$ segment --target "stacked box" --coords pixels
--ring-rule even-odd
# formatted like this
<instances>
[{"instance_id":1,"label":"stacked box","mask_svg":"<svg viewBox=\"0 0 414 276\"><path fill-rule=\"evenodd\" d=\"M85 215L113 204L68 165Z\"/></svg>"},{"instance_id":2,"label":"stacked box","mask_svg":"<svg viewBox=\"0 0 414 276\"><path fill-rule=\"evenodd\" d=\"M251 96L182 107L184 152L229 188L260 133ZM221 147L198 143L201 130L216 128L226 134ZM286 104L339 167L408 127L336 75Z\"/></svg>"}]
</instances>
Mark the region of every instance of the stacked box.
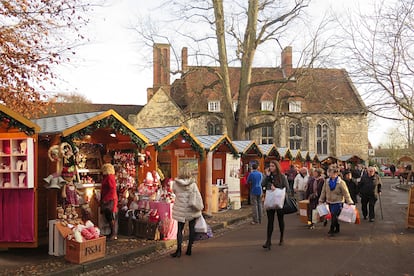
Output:
<instances>
[{"instance_id":1,"label":"stacked box","mask_svg":"<svg viewBox=\"0 0 414 276\"><path fill-rule=\"evenodd\" d=\"M307 212L309 203L309 200L303 200L299 201L299 211L301 223L302 222L307 224L308 222L308 216Z\"/></svg>"},{"instance_id":2,"label":"stacked box","mask_svg":"<svg viewBox=\"0 0 414 276\"><path fill-rule=\"evenodd\" d=\"M80 243L73 240L66 240L66 253L65 258L68 262L79 264L83 263L97 259L105 257L106 247L106 237L98 237L100 238L85 241Z\"/></svg>"}]
</instances>

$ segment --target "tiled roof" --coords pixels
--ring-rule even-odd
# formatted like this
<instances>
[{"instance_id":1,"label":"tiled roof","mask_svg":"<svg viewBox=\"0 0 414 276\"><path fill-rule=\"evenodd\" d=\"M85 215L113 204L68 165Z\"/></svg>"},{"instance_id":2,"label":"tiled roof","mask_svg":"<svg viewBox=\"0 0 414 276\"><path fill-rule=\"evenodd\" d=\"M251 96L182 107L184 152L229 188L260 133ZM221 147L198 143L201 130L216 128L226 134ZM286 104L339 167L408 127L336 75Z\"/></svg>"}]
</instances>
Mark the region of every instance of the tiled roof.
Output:
<instances>
[{"instance_id":1,"label":"tiled roof","mask_svg":"<svg viewBox=\"0 0 414 276\"><path fill-rule=\"evenodd\" d=\"M95 112L75 114L69 115L49 117L38 119L31 120L35 123L40 126L41 130L40 129L40 134L50 134L59 133L65 130L81 123L87 120L97 116L105 112L101 111L99 112Z\"/></svg>"},{"instance_id":2,"label":"tiled roof","mask_svg":"<svg viewBox=\"0 0 414 276\"><path fill-rule=\"evenodd\" d=\"M275 145L273 144L259 144L258 146L261 151L265 156L269 156L272 152L272 151L276 151L279 156L279 152L278 154L277 149Z\"/></svg>"},{"instance_id":3,"label":"tiled roof","mask_svg":"<svg viewBox=\"0 0 414 276\"><path fill-rule=\"evenodd\" d=\"M303 100L302 109L303 113L366 113L366 107L352 83L346 71L342 69L308 68L310 69L295 69L297 75L296 82L285 83L279 98L282 102L286 102L293 96ZM189 71L180 79L174 81L171 87L171 96L181 108L195 112L207 110L207 101L208 97L212 92L217 93L222 99L221 85L217 83L214 87L208 86L217 79L216 74L212 71L220 69L215 67L211 68L205 67L190 67ZM266 84L268 85L255 86L251 88L249 102L249 112L260 111L260 102L263 97L271 99L274 99L281 84ZM252 73L252 83L271 80L282 80L283 76L280 68L253 68ZM236 67L229 68L231 90L234 96L239 91L240 68ZM286 103L282 108L281 112L288 112L288 106Z\"/></svg>"},{"instance_id":4,"label":"tiled roof","mask_svg":"<svg viewBox=\"0 0 414 276\"><path fill-rule=\"evenodd\" d=\"M93 112L106 111L112 109L118 113L122 117L127 121L130 114L136 115L144 107L140 105L128 105L106 104L100 104L78 103L54 103L50 108L48 112L40 117L41 118L54 116L71 115L77 113L88 113ZM51 111L53 107L54 111Z\"/></svg>"},{"instance_id":5,"label":"tiled roof","mask_svg":"<svg viewBox=\"0 0 414 276\"><path fill-rule=\"evenodd\" d=\"M157 143L164 138L181 128L180 126L166 126L168 127L164 127L144 128L139 128L138 131L148 138L149 142L154 144Z\"/></svg>"},{"instance_id":6,"label":"tiled roof","mask_svg":"<svg viewBox=\"0 0 414 276\"><path fill-rule=\"evenodd\" d=\"M201 136L196 136L196 137L203 145L205 149L209 151L213 151L217 149L221 144L226 143L231 153L238 154L238 150L237 149L228 137L227 135L199 135Z\"/></svg>"},{"instance_id":7,"label":"tiled roof","mask_svg":"<svg viewBox=\"0 0 414 276\"><path fill-rule=\"evenodd\" d=\"M238 141L233 141L234 146L235 146L240 154L246 154L250 151L252 151L259 156L262 156L263 154L257 144L252 140L240 140Z\"/></svg>"}]
</instances>

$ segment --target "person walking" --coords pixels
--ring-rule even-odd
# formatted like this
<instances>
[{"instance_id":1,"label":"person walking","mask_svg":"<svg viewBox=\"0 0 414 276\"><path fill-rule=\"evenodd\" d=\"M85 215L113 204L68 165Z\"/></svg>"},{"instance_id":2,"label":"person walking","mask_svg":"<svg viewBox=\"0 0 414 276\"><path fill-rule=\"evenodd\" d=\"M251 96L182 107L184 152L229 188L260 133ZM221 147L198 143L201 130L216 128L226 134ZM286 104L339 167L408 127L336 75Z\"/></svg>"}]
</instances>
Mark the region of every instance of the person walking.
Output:
<instances>
[{"instance_id":1,"label":"person walking","mask_svg":"<svg viewBox=\"0 0 414 276\"><path fill-rule=\"evenodd\" d=\"M297 174L294 180L294 188L295 196L297 201L300 201L305 199L305 192L307 188L308 179L309 177L308 173L308 169L306 167L302 167L299 171L299 174Z\"/></svg>"},{"instance_id":2,"label":"person walking","mask_svg":"<svg viewBox=\"0 0 414 276\"><path fill-rule=\"evenodd\" d=\"M272 160L269 164L269 172L265 179L264 184L266 191L273 190L277 188L281 189L286 188L286 197L289 193L289 187L288 183L287 178L284 174L283 175L278 161ZM272 235L274 227L274 222L275 214L277 214L278 223L279 225L280 236L279 245L281 246L284 241L284 232L285 226L283 209L268 209L266 211L268 223L267 221L267 238L265 243L262 247L269 250L271 249L271 245Z\"/></svg>"},{"instance_id":3,"label":"person walking","mask_svg":"<svg viewBox=\"0 0 414 276\"><path fill-rule=\"evenodd\" d=\"M350 195L347 187L345 182L340 178L339 173L339 169L335 166L330 166L328 172L329 178L325 180L319 200L319 203L325 203L325 202L329 204L329 208L331 215L331 222L330 229L328 233L329 237L340 232L340 227L338 217L342 209L344 201L349 204L354 204Z\"/></svg>"},{"instance_id":4,"label":"person walking","mask_svg":"<svg viewBox=\"0 0 414 276\"><path fill-rule=\"evenodd\" d=\"M375 219L375 204L381 194L382 181L378 174L375 173L375 167L368 167L367 171L367 175L363 176L359 185L359 189L361 198L361 210L365 221L369 215L369 221L374 223Z\"/></svg>"},{"instance_id":5,"label":"person walking","mask_svg":"<svg viewBox=\"0 0 414 276\"><path fill-rule=\"evenodd\" d=\"M263 176L261 172L258 171L258 164L253 162L252 167L252 171L249 175L247 179L247 181L250 187L250 195L252 207L252 219L253 219L251 223L254 225L254 224L261 223L262 213L262 204L261 200L262 190L262 180Z\"/></svg>"},{"instance_id":6,"label":"person walking","mask_svg":"<svg viewBox=\"0 0 414 276\"><path fill-rule=\"evenodd\" d=\"M312 219L312 211L317 207L321 193L324 182L324 180L323 169L319 168L317 168L312 171L312 177L310 177L308 182L307 189L305 193L305 199L306 197L309 201L308 210L308 221L309 221L308 225L309 229L313 229L314 227L314 223Z\"/></svg>"},{"instance_id":7,"label":"person walking","mask_svg":"<svg viewBox=\"0 0 414 276\"><path fill-rule=\"evenodd\" d=\"M205 208L197 185L189 169L181 168L179 176L174 180L173 187L173 191L175 194L175 201L172 210L172 218L178 221L177 240L177 248L175 252L171 254L171 257L177 258L181 256L182 248L184 226L187 221L189 225L189 239L186 254L188 256L192 255L192 247L195 237L195 227L196 219L202 215L201 211Z\"/></svg>"},{"instance_id":8,"label":"person walking","mask_svg":"<svg viewBox=\"0 0 414 276\"><path fill-rule=\"evenodd\" d=\"M297 176L298 172L298 171L295 165L291 164L289 168L289 170L287 170L285 174L286 174L289 185L289 187L292 194L294 190L293 188L295 177ZM290 195L293 196L293 194Z\"/></svg>"},{"instance_id":9,"label":"person walking","mask_svg":"<svg viewBox=\"0 0 414 276\"><path fill-rule=\"evenodd\" d=\"M107 238L110 240L117 240L117 224L118 202L117 187L115 177L115 170L113 165L109 163L105 163L102 167L102 171L103 177L101 184L101 212L104 216L108 223L110 227L110 233Z\"/></svg>"},{"instance_id":10,"label":"person walking","mask_svg":"<svg viewBox=\"0 0 414 276\"><path fill-rule=\"evenodd\" d=\"M358 203L357 197L358 193L358 186L354 180L352 176L352 175L351 171L347 170L342 171L343 179L344 180L346 184L351 197L354 203L354 204Z\"/></svg>"},{"instance_id":11,"label":"person walking","mask_svg":"<svg viewBox=\"0 0 414 276\"><path fill-rule=\"evenodd\" d=\"M390 171L392 175L392 178L395 178L396 168L394 164L391 164L390 167Z\"/></svg>"}]
</instances>

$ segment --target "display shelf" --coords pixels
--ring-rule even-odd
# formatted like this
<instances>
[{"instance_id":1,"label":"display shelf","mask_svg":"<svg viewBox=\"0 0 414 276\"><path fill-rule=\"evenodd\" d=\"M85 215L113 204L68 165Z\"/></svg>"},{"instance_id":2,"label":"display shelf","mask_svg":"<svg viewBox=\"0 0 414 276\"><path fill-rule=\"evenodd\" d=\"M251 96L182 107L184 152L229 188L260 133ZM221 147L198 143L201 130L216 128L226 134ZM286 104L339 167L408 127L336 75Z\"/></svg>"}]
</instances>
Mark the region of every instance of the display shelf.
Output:
<instances>
[{"instance_id":1,"label":"display shelf","mask_svg":"<svg viewBox=\"0 0 414 276\"><path fill-rule=\"evenodd\" d=\"M0 189L27 188L34 188L34 159L33 138L0 138Z\"/></svg>"}]
</instances>

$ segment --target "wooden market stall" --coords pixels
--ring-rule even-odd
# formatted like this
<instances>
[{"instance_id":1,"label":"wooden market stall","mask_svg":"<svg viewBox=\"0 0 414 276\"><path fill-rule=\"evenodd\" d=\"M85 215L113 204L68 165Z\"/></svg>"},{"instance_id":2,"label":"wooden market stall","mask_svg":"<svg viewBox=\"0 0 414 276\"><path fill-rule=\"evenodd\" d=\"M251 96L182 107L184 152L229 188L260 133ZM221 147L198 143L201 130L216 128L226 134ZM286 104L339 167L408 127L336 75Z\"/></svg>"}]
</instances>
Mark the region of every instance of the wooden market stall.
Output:
<instances>
[{"instance_id":1,"label":"wooden market stall","mask_svg":"<svg viewBox=\"0 0 414 276\"><path fill-rule=\"evenodd\" d=\"M250 204L250 193L249 188L246 181L249 173L251 170L251 166L253 162L254 162L260 165L260 161L263 155L263 154L258 146L255 141L251 140L243 140L241 141L233 141L234 146L237 148L239 153L241 157L240 164L240 177L241 177L240 181L241 201Z\"/></svg>"},{"instance_id":2,"label":"wooden market stall","mask_svg":"<svg viewBox=\"0 0 414 276\"><path fill-rule=\"evenodd\" d=\"M0 248L19 247L23 247L30 248L38 246L38 184L36 176L38 145L38 134L40 127L26 118L3 105L0 105L0 211Z\"/></svg>"},{"instance_id":3,"label":"wooden market stall","mask_svg":"<svg viewBox=\"0 0 414 276\"><path fill-rule=\"evenodd\" d=\"M292 164L293 156L290 149L286 147L280 147L277 149L280 155L280 164L282 172L284 173L288 170L289 170L290 165Z\"/></svg>"},{"instance_id":4,"label":"wooden market stall","mask_svg":"<svg viewBox=\"0 0 414 276\"><path fill-rule=\"evenodd\" d=\"M294 150L289 150L291 151L292 159L292 163L298 167L299 168L300 168L304 167L304 163L305 159L300 150L298 149Z\"/></svg>"},{"instance_id":5,"label":"wooden market stall","mask_svg":"<svg viewBox=\"0 0 414 276\"><path fill-rule=\"evenodd\" d=\"M320 167L320 163L318 155L314 152L308 151L305 156L305 166L309 169L314 168L318 168Z\"/></svg>"},{"instance_id":6,"label":"wooden market stall","mask_svg":"<svg viewBox=\"0 0 414 276\"><path fill-rule=\"evenodd\" d=\"M143 166L141 170L143 178L140 178L140 185L138 191L140 199L137 203L140 209L144 206L152 212L158 214L160 221L163 226L163 233L161 233L164 239L176 239L176 221L172 220L172 214L173 198L169 198L171 186L169 179L174 179L179 175L180 169L184 168L191 171L197 182L200 191L205 199L203 183L201 180L200 165L204 157L204 151L203 146L193 134L184 126L171 126L167 127L141 128L137 129L148 139L149 143L145 150L152 161L148 166ZM156 179L159 176L159 183L151 184L147 177ZM158 193L161 188L162 193ZM157 192L155 195L154 190Z\"/></svg>"},{"instance_id":7,"label":"wooden market stall","mask_svg":"<svg viewBox=\"0 0 414 276\"><path fill-rule=\"evenodd\" d=\"M268 166L270 161L273 160L279 161L281 158L280 153L279 153L275 144L258 144L259 148L263 154L263 159L262 157L260 165L259 167L262 172L264 171L264 168Z\"/></svg>"},{"instance_id":8,"label":"wooden market stall","mask_svg":"<svg viewBox=\"0 0 414 276\"><path fill-rule=\"evenodd\" d=\"M356 155L345 155L338 157L338 160L344 168L349 169L353 169L356 165L360 164L364 164L364 160L358 156Z\"/></svg>"},{"instance_id":9,"label":"wooden market stall","mask_svg":"<svg viewBox=\"0 0 414 276\"><path fill-rule=\"evenodd\" d=\"M63 184L68 182L59 181L64 174L73 170L74 175L73 180L76 187L77 195L71 204L77 206L87 204L90 208L87 215L94 224L100 225L98 197L100 193L100 181L102 180L101 167L104 163L111 163L115 166L117 183L120 187L126 183L131 186L136 185L137 174L136 167L137 154L146 146L148 140L114 110L49 117L34 120L41 128L39 135L39 162L44 165L39 168L38 179L39 183L44 183L39 198L39 212L41 216L39 231L47 232L48 221L57 219L57 206L67 203L67 199L62 198ZM78 213L82 212L78 208ZM105 234L102 228L102 234Z\"/></svg>"},{"instance_id":10,"label":"wooden market stall","mask_svg":"<svg viewBox=\"0 0 414 276\"><path fill-rule=\"evenodd\" d=\"M204 136L197 136L197 138L202 144L206 152L206 158L201 162L200 171L200 177L202 192L204 194L205 212L209 214L223 210L230 207L234 209L240 209L241 205L240 198L239 171L240 167L240 163L237 149L235 147L227 135L206 135Z\"/></svg>"}]
</instances>

